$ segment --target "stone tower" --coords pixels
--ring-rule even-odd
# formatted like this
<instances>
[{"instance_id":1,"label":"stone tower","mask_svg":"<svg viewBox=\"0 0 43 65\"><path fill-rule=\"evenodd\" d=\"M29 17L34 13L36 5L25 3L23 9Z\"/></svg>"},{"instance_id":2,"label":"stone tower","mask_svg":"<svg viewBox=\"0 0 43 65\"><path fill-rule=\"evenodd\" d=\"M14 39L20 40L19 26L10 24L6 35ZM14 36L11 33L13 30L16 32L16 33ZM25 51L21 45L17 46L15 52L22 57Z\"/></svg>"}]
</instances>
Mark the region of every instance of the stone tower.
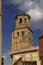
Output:
<instances>
[{"instance_id":1,"label":"stone tower","mask_svg":"<svg viewBox=\"0 0 43 65\"><path fill-rule=\"evenodd\" d=\"M39 47L37 46L33 46L33 38L32 33L33 33L30 28L30 18L32 18L28 15L24 13L19 15L18 15L14 18L16 18L16 26L14 30L13 28L12 35L12 44L11 55L12 61L12 65L32 65L30 64L35 65L41 65L41 62L39 58Z\"/></svg>"},{"instance_id":2,"label":"stone tower","mask_svg":"<svg viewBox=\"0 0 43 65\"><path fill-rule=\"evenodd\" d=\"M30 18L32 18L28 15L24 13L19 15L18 15L14 18L16 18L16 26L14 30L13 28L12 35L12 46L11 55L13 58L13 54L17 51L20 51L24 49L28 49L29 47L33 46L33 38L32 33L33 33L30 28Z\"/></svg>"},{"instance_id":3,"label":"stone tower","mask_svg":"<svg viewBox=\"0 0 43 65\"><path fill-rule=\"evenodd\" d=\"M32 33L33 33L30 28L30 18L32 18L28 15L24 13L19 15L18 15L14 18L16 18L16 26L14 30L13 28L12 35L12 44L11 55L12 61L12 65L32 65L30 64L35 65L41 65L41 62L39 58L39 47L37 46L33 46L33 38Z\"/></svg>"},{"instance_id":4,"label":"stone tower","mask_svg":"<svg viewBox=\"0 0 43 65\"><path fill-rule=\"evenodd\" d=\"M3 0L0 0L0 65L1 65L2 59L1 61L2 55L2 9L1 4L2 6L1 1Z\"/></svg>"},{"instance_id":5,"label":"stone tower","mask_svg":"<svg viewBox=\"0 0 43 65\"><path fill-rule=\"evenodd\" d=\"M32 32L30 28L30 16L24 13L23 14L17 15L16 18L16 26L14 30L12 32L12 53L16 52L15 51L23 49L28 48L33 45L33 41Z\"/></svg>"}]
</instances>

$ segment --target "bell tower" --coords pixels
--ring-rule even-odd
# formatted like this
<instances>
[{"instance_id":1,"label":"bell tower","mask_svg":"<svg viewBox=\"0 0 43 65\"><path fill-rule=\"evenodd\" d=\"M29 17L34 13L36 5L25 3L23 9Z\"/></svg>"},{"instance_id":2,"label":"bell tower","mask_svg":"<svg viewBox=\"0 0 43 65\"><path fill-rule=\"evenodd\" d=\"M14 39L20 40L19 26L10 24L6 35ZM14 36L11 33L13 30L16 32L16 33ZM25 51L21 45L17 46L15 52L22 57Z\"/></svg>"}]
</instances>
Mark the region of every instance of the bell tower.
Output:
<instances>
[{"instance_id":1,"label":"bell tower","mask_svg":"<svg viewBox=\"0 0 43 65\"><path fill-rule=\"evenodd\" d=\"M30 28L30 19L31 17L25 13L21 13L23 14L20 14L15 17L16 19L16 26L14 30L13 28L12 35L12 46L11 53L12 65L32 65L30 64L35 65L41 65L41 63L39 59L39 47L38 46L34 46L33 43L33 36L32 35L33 33Z\"/></svg>"},{"instance_id":2,"label":"bell tower","mask_svg":"<svg viewBox=\"0 0 43 65\"><path fill-rule=\"evenodd\" d=\"M32 18L28 15L24 13L19 15L18 15L14 18L16 18L16 26L14 30L13 28L12 35L12 54L16 51L25 49L31 47L29 46L33 46L33 40L32 33L33 33L30 28L30 18Z\"/></svg>"}]
</instances>

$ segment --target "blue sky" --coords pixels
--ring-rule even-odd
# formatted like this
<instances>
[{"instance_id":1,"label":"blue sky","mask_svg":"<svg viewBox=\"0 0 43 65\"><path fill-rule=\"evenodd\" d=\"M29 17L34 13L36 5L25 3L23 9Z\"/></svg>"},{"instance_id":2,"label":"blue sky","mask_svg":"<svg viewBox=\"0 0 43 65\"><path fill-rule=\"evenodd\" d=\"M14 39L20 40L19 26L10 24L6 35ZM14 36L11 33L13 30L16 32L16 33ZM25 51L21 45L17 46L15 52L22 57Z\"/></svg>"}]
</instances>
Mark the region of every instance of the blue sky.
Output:
<instances>
[{"instance_id":1,"label":"blue sky","mask_svg":"<svg viewBox=\"0 0 43 65\"><path fill-rule=\"evenodd\" d=\"M30 15L31 17L30 23L31 25L31 29L33 32L33 39L35 47L36 45L40 45L39 44L38 40L39 41L38 39L41 34L43 34L43 0L24 0L26 1L22 0L3 0L2 3L3 1L2 6L2 14L3 12L2 21L2 52L3 56L5 59L4 64L5 62L5 65L7 65L8 62L10 64L8 65L12 65L11 64L10 60L11 61L10 57L11 49L11 39L12 29L16 28L15 27L16 19L15 21L15 16L18 14L25 12L25 13Z\"/></svg>"}]
</instances>

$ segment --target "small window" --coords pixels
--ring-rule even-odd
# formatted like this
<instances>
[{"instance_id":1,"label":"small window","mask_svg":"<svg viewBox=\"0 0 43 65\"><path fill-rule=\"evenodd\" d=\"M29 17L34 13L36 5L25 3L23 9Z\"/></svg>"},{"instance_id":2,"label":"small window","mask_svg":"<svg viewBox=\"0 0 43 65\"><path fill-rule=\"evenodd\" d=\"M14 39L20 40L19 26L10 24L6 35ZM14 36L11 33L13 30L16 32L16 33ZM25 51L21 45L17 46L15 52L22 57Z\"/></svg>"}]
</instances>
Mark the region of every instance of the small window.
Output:
<instances>
[{"instance_id":1,"label":"small window","mask_svg":"<svg viewBox=\"0 0 43 65\"><path fill-rule=\"evenodd\" d=\"M20 17L20 25L22 23L22 19Z\"/></svg>"},{"instance_id":2,"label":"small window","mask_svg":"<svg viewBox=\"0 0 43 65\"><path fill-rule=\"evenodd\" d=\"M24 35L24 32L22 30L22 35Z\"/></svg>"},{"instance_id":3,"label":"small window","mask_svg":"<svg viewBox=\"0 0 43 65\"><path fill-rule=\"evenodd\" d=\"M18 37L19 36L19 32L17 32Z\"/></svg>"}]
</instances>

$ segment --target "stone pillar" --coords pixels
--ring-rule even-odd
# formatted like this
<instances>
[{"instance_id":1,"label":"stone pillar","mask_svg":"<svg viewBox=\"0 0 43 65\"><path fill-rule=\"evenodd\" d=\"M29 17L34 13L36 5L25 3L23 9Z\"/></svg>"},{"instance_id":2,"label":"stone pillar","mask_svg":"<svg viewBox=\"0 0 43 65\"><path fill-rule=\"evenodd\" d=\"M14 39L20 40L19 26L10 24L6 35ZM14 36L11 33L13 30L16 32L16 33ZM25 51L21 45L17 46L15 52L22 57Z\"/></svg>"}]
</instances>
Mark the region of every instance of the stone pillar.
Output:
<instances>
[{"instance_id":1,"label":"stone pillar","mask_svg":"<svg viewBox=\"0 0 43 65\"><path fill-rule=\"evenodd\" d=\"M39 56L41 61L41 65L43 65L43 36L42 34L39 38Z\"/></svg>"},{"instance_id":2,"label":"stone pillar","mask_svg":"<svg viewBox=\"0 0 43 65\"><path fill-rule=\"evenodd\" d=\"M0 65L1 65L2 61L2 0L0 0Z\"/></svg>"}]
</instances>

